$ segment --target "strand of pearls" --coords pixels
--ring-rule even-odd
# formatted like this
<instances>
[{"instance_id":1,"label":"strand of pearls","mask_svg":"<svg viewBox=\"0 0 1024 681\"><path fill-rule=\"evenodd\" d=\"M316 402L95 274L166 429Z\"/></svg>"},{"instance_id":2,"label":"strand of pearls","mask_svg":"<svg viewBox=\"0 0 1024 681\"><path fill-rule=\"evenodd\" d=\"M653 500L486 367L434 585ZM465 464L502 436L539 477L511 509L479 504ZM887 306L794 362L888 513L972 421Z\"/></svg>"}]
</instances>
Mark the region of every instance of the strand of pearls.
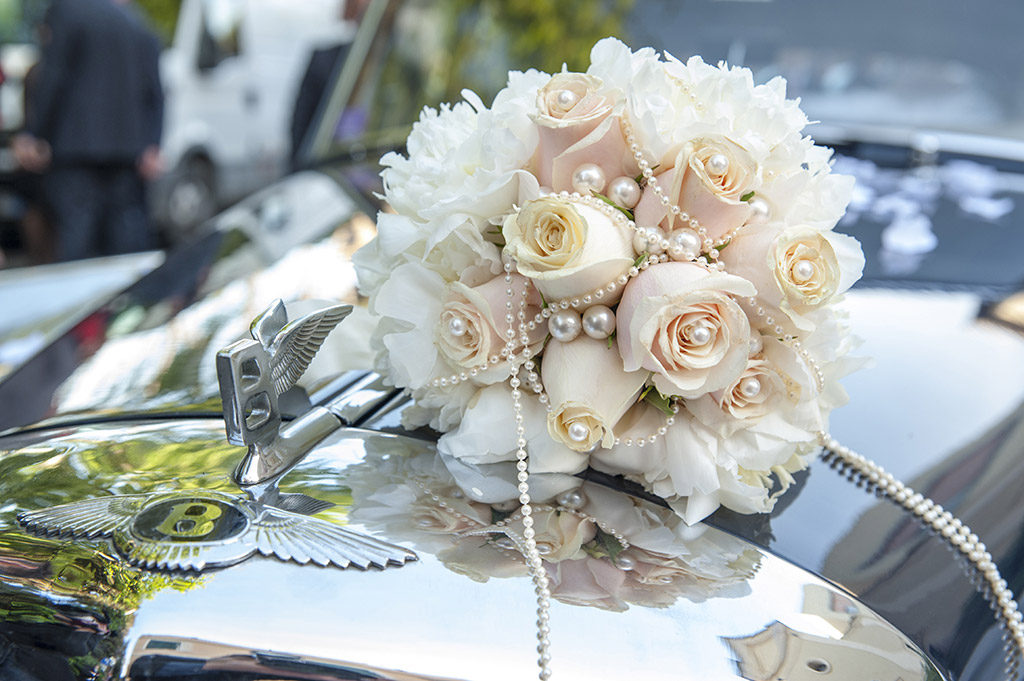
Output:
<instances>
[{"instance_id":1,"label":"strand of pearls","mask_svg":"<svg viewBox=\"0 0 1024 681\"><path fill-rule=\"evenodd\" d=\"M1002 577L984 543L962 521L933 501L898 480L879 465L841 444L827 432L821 431L817 436L823 449L822 458L826 461L837 460L860 475L883 494L910 512L947 541L951 547L966 559L977 571L991 591L993 607L1012 639L1014 664L1024 652L1024 618L1007 583Z\"/></svg>"},{"instance_id":2,"label":"strand of pearls","mask_svg":"<svg viewBox=\"0 0 1024 681\"><path fill-rule=\"evenodd\" d=\"M656 432L646 437L638 438L615 438L615 445L620 446L631 447L635 446L641 448L649 444L653 444L657 442L658 438L665 435L670 427L674 424L680 408L677 401L673 400L671 407L672 415L667 416L664 424L658 428Z\"/></svg>"},{"instance_id":3,"label":"strand of pearls","mask_svg":"<svg viewBox=\"0 0 1024 681\"><path fill-rule=\"evenodd\" d=\"M602 521L579 510L563 506L543 505L538 505L533 507L534 512L541 511L555 511L572 514L585 522L591 522L603 532L612 536L624 550L629 548L631 544L620 531ZM494 523L493 527L500 528L511 537L516 533L510 528L511 524L524 518L520 510L519 511L498 522ZM537 543L538 552L541 556L546 555L552 550L551 546L543 542ZM495 543L499 548L510 549L515 547L515 543L506 543L499 541Z\"/></svg>"},{"instance_id":4,"label":"strand of pearls","mask_svg":"<svg viewBox=\"0 0 1024 681\"><path fill-rule=\"evenodd\" d=\"M538 677L541 681L551 678L549 636L550 584L536 543L533 516L533 508L529 491L528 455L520 388L519 365L513 361L510 365L510 384L512 392L513 412L516 434L516 462L520 508L524 530L520 548L527 563L534 585L537 599ZM524 291L518 307L518 329L522 338L528 337L525 319L526 291ZM508 323L506 350L510 360L514 355L516 331L514 322L507 316ZM512 260L505 260L504 269L508 291L512 291ZM514 297L510 294L506 302L507 313L511 315ZM529 360L530 352L528 343L524 343L523 355Z\"/></svg>"},{"instance_id":5,"label":"strand of pearls","mask_svg":"<svg viewBox=\"0 0 1024 681\"><path fill-rule=\"evenodd\" d=\"M820 392L824 390L825 377L821 367L799 340L785 330L771 314L767 311L756 297L748 297L746 301L751 311L779 338L797 353L810 371L815 381L816 388Z\"/></svg>"}]
</instances>

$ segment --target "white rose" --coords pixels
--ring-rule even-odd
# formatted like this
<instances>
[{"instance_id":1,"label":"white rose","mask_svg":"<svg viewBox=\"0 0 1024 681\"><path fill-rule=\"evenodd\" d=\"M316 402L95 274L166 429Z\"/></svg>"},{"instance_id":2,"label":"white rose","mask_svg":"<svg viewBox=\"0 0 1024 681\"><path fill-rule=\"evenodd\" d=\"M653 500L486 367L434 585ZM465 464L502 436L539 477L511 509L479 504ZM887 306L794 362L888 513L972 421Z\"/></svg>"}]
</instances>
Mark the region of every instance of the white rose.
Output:
<instances>
[{"instance_id":1,"label":"white rose","mask_svg":"<svg viewBox=\"0 0 1024 681\"><path fill-rule=\"evenodd\" d=\"M509 215L503 226L503 235L506 241L506 252L515 259L518 272L530 278L548 301L584 295L608 284L627 272L634 261L631 231L600 210L554 197L544 197L527 203L519 212ZM613 305L619 292L612 296L606 296L602 302Z\"/></svg>"},{"instance_id":2,"label":"white rose","mask_svg":"<svg viewBox=\"0 0 1024 681\"><path fill-rule=\"evenodd\" d=\"M777 225L740 234L721 251L721 258L729 272L745 278L754 284L762 301L785 312L801 328L809 328L809 323L803 316L823 306L848 289L861 275L865 261L858 242L852 237L832 232L823 232L804 226L781 227Z\"/></svg>"},{"instance_id":3,"label":"white rose","mask_svg":"<svg viewBox=\"0 0 1024 681\"><path fill-rule=\"evenodd\" d=\"M750 327L746 315L731 295L752 296L756 291L749 281L728 274L712 273L697 264L668 262L647 269L627 285L617 311L617 338L626 372L643 368L654 372L654 384L662 394L693 398L727 387L739 377L746 365L750 338Z\"/></svg>"},{"instance_id":4,"label":"white rose","mask_svg":"<svg viewBox=\"0 0 1024 681\"><path fill-rule=\"evenodd\" d=\"M775 397L786 395L786 387L779 373L773 369L769 362L759 357L751 357L739 378L723 390L713 393L712 397L722 411L737 419L754 419L764 416L773 406Z\"/></svg>"},{"instance_id":5,"label":"white rose","mask_svg":"<svg viewBox=\"0 0 1024 681\"><path fill-rule=\"evenodd\" d=\"M656 184L673 203L700 223L711 238L719 238L742 226L752 214L752 208L743 198L760 185L757 165L745 149L723 137L697 139L685 145L676 155L675 159L654 178ZM669 229L689 226L674 221L649 182L635 210L637 225L650 226L661 225Z\"/></svg>"},{"instance_id":6,"label":"white rose","mask_svg":"<svg viewBox=\"0 0 1024 681\"><path fill-rule=\"evenodd\" d=\"M449 283L447 299L443 305L435 330L436 342L443 355L456 365L463 368L487 367L489 358L499 355L506 344L506 335L508 324L504 317L507 301L511 299L516 310L525 293L526 305L523 309L527 319L533 318L540 310L540 299L531 283L522 275L513 275L511 285L506 282L504 277L496 277L481 286L470 287L458 282ZM539 328L528 332L531 344L543 342L546 330ZM522 346L516 328L516 350ZM509 297L507 291L511 287L514 296Z\"/></svg>"},{"instance_id":7,"label":"white rose","mask_svg":"<svg viewBox=\"0 0 1024 681\"><path fill-rule=\"evenodd\" d=\"M545 351L542 366L542 380L550 400L551 409L547 417L548 431L552 439L577 452L587 452L599 445L605 448L613 447L615 439L614 427L636 399L649 374L645 371L624 371L618 351L609 347L606 341L581 336L569 343L550 341Z\"/></svg>"},{"instance_id":8,"label":"white rose","mask_svg":"<svg viewBox=\"0 0 1024 681\"><path fill-rule=\"evenodd\" d=\"M587 74L564 72L553 76L537 93L537 111L536 122L543 127L556 128L578 127L583 124L592 123L590 129L596 128L596 123L608 115L612 110L614 102L602 93L603 83L601 79Z\"/></svg>"}]
</instances>

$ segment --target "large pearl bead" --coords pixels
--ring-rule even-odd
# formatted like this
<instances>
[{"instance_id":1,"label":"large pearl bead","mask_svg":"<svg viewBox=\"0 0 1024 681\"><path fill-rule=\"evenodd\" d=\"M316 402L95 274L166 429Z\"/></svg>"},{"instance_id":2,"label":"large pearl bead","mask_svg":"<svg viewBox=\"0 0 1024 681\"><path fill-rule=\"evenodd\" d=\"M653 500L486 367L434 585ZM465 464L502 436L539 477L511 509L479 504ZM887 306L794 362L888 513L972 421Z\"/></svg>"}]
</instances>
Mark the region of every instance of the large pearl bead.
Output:
<instances>
[{"instance_id":1,"label":"large pearl bead","mask_svg":"<svg viewBox=\"0 0 1024 681\"><path fill-rule=\"evenodd\" d=\"M714 154L709 158L705 164L705 168L710 175L719 176L726 174L729 168L729 159L723 154Z\"/></svg>"},{"instance_id":2,"label":"large pearl bead","mask_svg":"<svg viewBox=\"0 0 1024 681\"><path fill-rule=\"evenodd\" d=\"M769 204L765 200L758 197L753 197L748 203L752 211L750 217L747 222L752 224L764 222L770 217L770 209Z\"/></svg>"},{"instance_id":3,"label":"large pearl bead","mask_svg":"<svg viewBox=\"0 0 1024 681\"><path fill-rule=\"evenodd\" d=\"M713 329L705 323L699 323L692 326L689 335L691 341L694 345L703 346L709 343L712 339Z\"/></svg>"},{"instance_id":4,"label":"large pearl bead","mask_svg":"<svg viewBox=\"0 0 1024 681\"><path fill-rule=\"evenodd\" d=\"M603 192L607 182L604 171L596 164L589 163L578 166L572 176L572 185L574 190L584 195L588 196L595 192L599 193Z\"/></svg>"},{"instance_id":5,"label":"large pearl bead","mask_svg":"<svg viewBox=\"0 0 1024 681\"><path fill-rule=\"evenodd\" d=\"M752 398L757 396L761 390L761 382L756 377L747 377L742 379L739 386L740 393L747 398Z\"/></svg>"},{"instance_id":6,"label":"large pearl bead","mask_svg":"<svg viewBox=\"0 0 1024 681\"><path fill-rule=\"evenodd\" d=\"M449 320L448 327L448 331L451 336L456 337L462 337L467 331L467 325L466 320L460 317L453 317Z\"/></svg>"},{"instance_id":7,"label":"large pearl bead","mask_svg":"<svg viewBox=\"0 0 1024 681\"><path fill-rule=\"evenodd\" d=\"M506 536L502 536L494 540L494 544L500 548L510 550L515 548L515 543L510 537Z\"/></svg>"},{"instance_id":8,"label":"large pearl bead","mask_svg":"<svg viewBox=\"0 0 1024 681\"><path fill-rule=\"evenodd\" d=\"M585 424L578 421L575 421L568 426L568 437L575 442L584 442L590 437L590 429Z\"/></svg>"},{"instance_id":9,"label":"large pearl bead","mask_svg":"<svg viewBox=\"0 0 1024 681\"><path fill-rule=\"evenodd\" d=\"M563 89L558 92L556 96L557 102L560 108L565 111L568 111L578 103L579 99L575 92L567 89Z\"/></svg>"},{"instance_id":10,"label":"large pearl bead","mask_svg":"<svg viewBox=\"0 0 1024 681\"><path fill-rule=\"evenodd\" d=\"M625 176L621 176L612 180L608 188L608 198L616 204L624 207L630 209L636 206L641 197L641 190L638 184L633 178Z\"/></svg>"},{"instance_id":11,"label":"large pearl bead","mask_svg":"<svg viewBox=\"0 0 1024 681\"><path fill-rule=\"evenodd\" d=\"M552 553L553 547L550 543L544 542L537 542L536 547L537 553L542 556L548 555Z\"/></svg>"},{"instance_id":12,"label":"large pearl bead","mask_svg":"<svg viewBox=\"0 0 1024 681\"><path fill-rule=\"evenodd\" d=\"M620 553L614 560L614 564L620 569L624 571L632 571L636 566L636 560L626 553Z\"/></svg>"},{"instance_id":13,"label":"large pearl bead","mask_svg":"<svg viewBox=\"0 0 1024 681\"><path fill-rule=\"evenodd\" d=\"M668 251L669 255L673 260L682 261L689 261L694 259L700 254L701 248L701 240L699 235L692 229L684 228L671 231L668 237L669 246Z\"/></svg>"},{"instance_id":14,"label":"large pearl bead","mask_svg":"<svg viewBox=\"0 0 1024 681\"><path fill-rule=\"evenodd\" d=\"M811 279L818 272L815 264L812 260L802 259L796 262L793 267L793 278L798 283L804 283Z\"/></svg>"},{"instance_id":15,"label":"large pearl bead","mask_svg":"<svg viewBox=\"0 0 1024 681\"><path fill-rule=\"evenodd\" d=\"M664 231L657 227L643 227L637 229L634 235L633 242L635 252L639 254L646 252L654 255L658 255L664 251L664 242L666 238Z\"/></svg>"},{"instance_id":16,"label":"large pearl bead","mask_svg":"<svg viewBox=\"0 0 1024 681\"><path fill-rule=\"evenodd\" d=\"M585 334L590 337L598 340L607 339L616 328L616 321L614 313L610 308L604 305L595 305L588 308L584 313L582 317L582 327Z\"/></svg>"},{"instance_id":17,"label":"large pearl bead","mask_svg":"<svg viewBox=\"0 0 1024 681\"><path fill-rule=\"evenodd\" d=\"M548 328L549 332L554 339L561 342L569 342L578 337L582 329L581 319L578 313L571 309L569 310L562 310L552 315L548 323Z\"/></svg>"},{"instance_id":18,"label":"large pearl bead","mask_svg":"<svg viewBox=\"0 0 1024 681\"><path fill-rule=\"evenodd\" d=\"M585 495L578 489L574 489L563 492L556 497L556 503L560 506L570 510L578 510L584 506L587 500Z\"/></svg>"}]
</instances>

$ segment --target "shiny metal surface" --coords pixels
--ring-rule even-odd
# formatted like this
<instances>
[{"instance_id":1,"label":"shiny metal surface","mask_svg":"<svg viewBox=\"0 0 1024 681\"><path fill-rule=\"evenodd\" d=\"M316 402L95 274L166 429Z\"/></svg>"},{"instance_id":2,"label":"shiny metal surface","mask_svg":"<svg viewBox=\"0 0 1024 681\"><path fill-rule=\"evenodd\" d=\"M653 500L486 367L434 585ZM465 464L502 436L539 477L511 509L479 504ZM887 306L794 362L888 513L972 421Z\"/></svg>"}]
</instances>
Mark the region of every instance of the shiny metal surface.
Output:
<instances>
[{"instance_id":1,"label":"shiny metal surface","mask_svg":"<svg viewBox=\"0 0 1024 681\"><path fill-rule=\"evenodd\" d=\"M0 509L0 606L10 611L15 595L25 594L59 626L76 612L104 612L105 630L91 654L134 678L169 678L168 669L272 670L276 678L343 677L337 670L371 670L382 678L522 679L533 675L532 587L518 554L505 548L491 513L459 496L428 442L358 429L341 429L330 435L279 482L281 494L302 494L336 504L315 514L319 520L415 547L423 559L400 570L341 572L261 557L196 578L137 571L110 557L108 545L30 537L16 527L13 503ZM669 511L592 483L582 483L571 506L604 529L584 550L559 558L556 544L549 558L555 602L552 610L555 674L566 679L618 678L785 679L818 678L812 666L823 660L838 678L942 678L914 645L848 593L754 546L711 527L686 528ZM2 440L0 495L38 508L113 493L162 493L205 489L237 494L229 472L241 448L224 443L222 422L203 419L187 422L122 423L14 436ZM60 579L70 555L79 561L75 581ZM15 612L7 624L28 626ZM259 611L259 622L238 615ZM42 635L24 645L44 645ZM628 541L624 551L613 537ZM182 658L168 667L167 656Z\"/></svg>"},{"instance_id":2,"label":"shiny metal surface","mask_svg":"<svg viewBox=\"0 0 1024 681\"><path fill-rule=\"evenodd\" d=\"M305 454L316 442L340 424L325 410L307 412L283 429L280 397L302 377L329 334L353 309L351 305L331 305L322 307L290 321L283 300L277 299L250 323L251 340L239 340L217 352L216 365L228 442L249 446L247 454L236 469L235 480L243 485L257 485L279 475Z\"/></svg>"}]
</instances>

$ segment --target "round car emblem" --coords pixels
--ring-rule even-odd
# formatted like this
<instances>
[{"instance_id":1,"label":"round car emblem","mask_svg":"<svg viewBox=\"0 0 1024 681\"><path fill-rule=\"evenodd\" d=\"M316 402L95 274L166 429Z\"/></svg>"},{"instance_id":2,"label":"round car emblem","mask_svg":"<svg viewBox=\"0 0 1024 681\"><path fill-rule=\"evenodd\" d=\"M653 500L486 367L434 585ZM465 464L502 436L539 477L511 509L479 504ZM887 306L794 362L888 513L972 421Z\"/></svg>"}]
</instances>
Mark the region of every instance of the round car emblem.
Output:
<instances>
[{"instance_id":1,"label":"round car emblem","mask_svg":"<svg viewBox=\"0 0 1024 681\"><path fill-rule=\"evenodd\" d=\"M136 516L130 527L131 534L140 540L152 542L221 542L240 535L247 529L248 521L244 513L237 507L221 500L198 496L167 499L151 504Z\"/></svg>"}]
</instances>

